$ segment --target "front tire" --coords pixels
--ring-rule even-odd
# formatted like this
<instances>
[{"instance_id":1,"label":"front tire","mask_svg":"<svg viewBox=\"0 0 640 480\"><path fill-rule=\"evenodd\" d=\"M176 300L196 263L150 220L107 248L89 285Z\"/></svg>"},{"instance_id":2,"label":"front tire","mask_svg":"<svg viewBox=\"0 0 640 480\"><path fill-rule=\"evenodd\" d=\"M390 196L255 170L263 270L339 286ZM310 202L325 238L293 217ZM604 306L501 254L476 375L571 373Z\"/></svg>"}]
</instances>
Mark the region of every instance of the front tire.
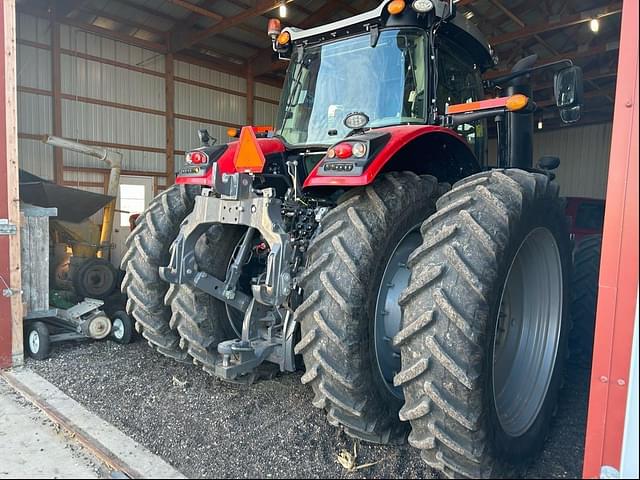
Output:
<instances>
[{"instance_id":1,"label":"front tire","mask_svg":"<svg viewBox=\"0 0 640 480\"><path fill-rule=\"evenodd\" d=\"M569 238L556 184L543 175L516 170L495 170L472 176L460 182L438 201L438 211L422 225L424 244L410 257L411 283L400 301L403 308L403 327L393 341L402 348L402 370L394 381L403 387L406 403L400 413L401 419L411 423L410 443L421 450L425 462L448 477L491 478L508 474L506 466L526 461L542 447L557 402L567 347L568 275L570 267Z\"/></svg>"},{"instance_id":2,"label":"front tire","mask_svg":"<svg viewBox=\"0 0 640 480\"><path fill-rule=\"evenodd\" d=\"M25 336L28 355L37 360L44 360L49 358L51 350L50 332L46 324L39 321L31 324L28 328Z\"/></svg>"},{"instance_id":3,"label":"front tire","mask_svg":"<svg viewBox=\"0 0 640 480\"><path fill-rule=\"evenodd\" d=\"M123 311L117 311L111 316L112 328L110 335L115 342L124 345L132 343L135 338L135 330L134 323L127 313Z\"/></svg>"},{"instance_id":4,"label":"front tire","mask_svg":"<svg viewBox=\"0 0 640 480\"><path fill-rule=\"evenodd\" d=\"M380 177L370 186L353 190L346 194L336 207L323 218L317 234L309 246L306 269L299 279L304 291L304 300L295 313L295 319L301 323L301 340L295 348L296 354L302 354L306 369L302 382L311 386L315 392L314 406L325 409L331 425L344 427L346 434L378 444L404 440L406 429L398 420L398 411L402 404L402 394L394 390L392 383L394 370L400 369L399 354L388 345L399 325L400 312L396 300L408 281L408 272L403 264L410 253L420 242L419 234L415 245L411 245L410 235L435 208L435 201L441 190L434 177L420 177L412 173L389 173ZM385 322L385 315L392 318Z\"/></svg>"}]
</instances>

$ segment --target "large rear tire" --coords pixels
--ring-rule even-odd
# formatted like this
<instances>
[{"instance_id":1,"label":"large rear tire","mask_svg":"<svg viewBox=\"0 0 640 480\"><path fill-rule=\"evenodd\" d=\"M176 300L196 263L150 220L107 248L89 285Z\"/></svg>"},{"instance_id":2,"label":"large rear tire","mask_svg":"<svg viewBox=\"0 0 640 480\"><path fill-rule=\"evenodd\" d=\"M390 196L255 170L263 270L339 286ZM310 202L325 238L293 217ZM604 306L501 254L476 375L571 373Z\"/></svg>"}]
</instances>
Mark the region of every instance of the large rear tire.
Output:
<instances>
[{"instance_id":1,"label":"large rear tire","mask_svg":"<svg viewBox=\"0 0 640 480\"><path fill-rule=\"evenodd\" d=\"M122 284L122 292L127 295L127 313L136 320L136 329L149 343L154 348L162 354L180 361L188 361L188 353L180 347L178 333L170 328L171 311L163 302L170 285L160 278L159 268L167 266L170 260L170 248L178 233L182 222L192 212L195 197L201 189L195 186L174 185L163 192L154 199L144 213L139 217L137 225L126 241L126 251L120 267L126 272Z\"/></svg>"},{"instance_id":2,"label":"large rear tire","mask_svg":"<svg viewBox=\"0 0 640 480\"><path fill-rule=\"evenodd\" d=\"M460 182L438 201L438 211L422 225L424 244L410 257L411 281L400 302L403 307L403 327L393 341L402 348L402 371L396 376L395 383L403 386L406 402L400 413L401 420L411 421L412 431L408 441L420 450L426 463L448 477L491 478L508 475L507 465L525 462L541 448L556 406L567 348L568 274L570 270L569 238L557 186L544 175L515 170L495 170L473 176Z\"/></svg>"},{"instance_id":3,"label":"large rear tire","mask_svg":"<svg viewBox=\"0 0 640 480\"><path fill-rule=\"evenodd\" d=\"M217 347L220 342L236 337L229 316L229 311L223 302L189 284L178 284L170 286L164 303L171 309L172 315L170 323L171 328L179 333L181 347L188 352L196 365L202 365L203 369L213 375L215 363L218 355ZM214 225L199 239L196 249L196 257L199 269L223 281L225 280L228 268L235 250L246 228L227 225ZM243 315L238 311L241 325Z\"/></svg>"},{"instance_id":4,"label":"large rear tire","mask_svg":"<svg viewBox=\"0 0 640 480\"><path fill-rule=\"evenodd\" d=\"M336 207L323 218L317 234L309 246L307 266L299 281L304 290L304 300L295 313L295 319L301 323L301 340L294 349L303 355L306 371L301 382L311 385L315 394L313 406L326 409L330 424L343 427L347 434L370 442L383 443L404 441L407 429L398 421L398 411L402 404L402 394L393 388L393 374L400 368L399 353L391 349L390 340L399 327L400 311L396 300L408 282L409 275L404 264L410 253L421 242L417 228L435 208L435 201L441 190L434 177L420 177L412 173L390 173L380 177L370 186L353 190L344 196ZM411 233L416 234L415 244L411 244Z\"/></svg>"},{"instance_id":5,"label":"large rear tire","mask_svg":"<svg viewBox=\"0 0 640 480\"><path fill-rule=\"evenodd\" d=\"M571 309L572 329L570 341L571 361L589 368L592 360L598 289L600 262L602 243L602 235L595 235L584 238L574 251L574 266L571 293L572 297Z\"/></svg>"}]
</instances>

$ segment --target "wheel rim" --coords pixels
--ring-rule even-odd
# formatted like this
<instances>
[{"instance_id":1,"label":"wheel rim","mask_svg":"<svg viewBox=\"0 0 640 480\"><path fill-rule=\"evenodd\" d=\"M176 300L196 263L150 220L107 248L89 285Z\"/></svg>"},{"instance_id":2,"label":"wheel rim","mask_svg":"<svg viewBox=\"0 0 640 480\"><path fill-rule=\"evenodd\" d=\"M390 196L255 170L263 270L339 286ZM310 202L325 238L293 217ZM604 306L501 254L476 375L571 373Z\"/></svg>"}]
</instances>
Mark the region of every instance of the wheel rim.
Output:
<instances>
[{"instance_id":1,"label":"wheel rim","mask_svg":"<svg viewBox=\"0 0 640 480\"><path fill-rule=\"evenodd\" d=\"M112 331L113 335L116 339L120 340L124 337L125 331L124 322L119 318L117 318L113 320L112 327Z\"/></svg>"},{"instance_id":2,"label":"wheel rim","mask_svg":"<svg viewBox=\"0 0 640 480\"><path fill-rule=\"evenodd\" d=\"M385 267L376 301L374 326L375 354L378 372L389 392L399 399L403 398L402 388L393 386L393 379L401 367L400 349L392 346L392 340L401 328L402 312L398 301L402 292L409 285L410 272L407 266L408 259L412 252L421 245L422 239L418 224L408 231L396 246Z\"/></svg>"},{"instance_id":3,"label":"wheel rim","mask_svg":"<svg viewBox=\"0 0 640 480\"><path fill-rule=\"evenodd\" d=\"M562 325L563 293L563 275L559 249L551 232L545 228L538 228L529 233L517 251L503 285L493 345L493 369L492 380L495 409L503 430L512 437L518 437L526 433L536 420L544 404L554 372Z\"/></svg>"},{"instance_id":4,"label":"wheel rim","mask_svg":"<svg viewBox=\"0 0 640 480\"><path fill-rule=\"evenodd\" d=\"M29 345L31 352L36 353L40 352L39 351L40 345L40 340L38 332L34 330L30 332L29 337Z\"/></svg>"},{"instance_id":5,"label":"wheel rim","mask_svg":"<svg viewBox=\"0 0 640 480\"><path fill-rule=\"evenodd\" d=\"M106 266L93 266L87 270L85 278L85 287L88 293L95 295L103 295L105 291L113 282L113 276L111 271Z\"/></svg>"}]
</instances>

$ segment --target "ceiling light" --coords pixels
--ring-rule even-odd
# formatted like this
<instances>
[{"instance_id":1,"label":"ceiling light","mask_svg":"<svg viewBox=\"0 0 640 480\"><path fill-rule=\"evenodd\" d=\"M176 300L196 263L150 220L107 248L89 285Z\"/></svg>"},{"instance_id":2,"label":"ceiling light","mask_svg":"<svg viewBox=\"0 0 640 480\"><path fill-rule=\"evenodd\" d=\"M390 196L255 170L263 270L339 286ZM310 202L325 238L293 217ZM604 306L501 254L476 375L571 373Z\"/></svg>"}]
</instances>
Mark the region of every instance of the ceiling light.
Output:
<instances>
[{"instance_id":1,"label":"ceiling light","mask_svg":"<svg viewBox=\"0 0 640 480\"><path fill-rule=\"evenodd\" d=\"M590 22L590 28L592 32L597 33L599 32L600 27L600 23L598 19L592 19Z\"/></svg>"},{"instance_id":2,"label":"ceiling light","mask_svg":"<svg viewBox=\"0 0 640 480\"><path fill-rule=\"evenodd\" d=\"M282 3L279 8L279 16L282 18L286 18L287 16L287 5L284 3Z\"/></svg>"},{"instance_id":3,"label":"ceiling light","mask_svg":"<svg viewBox=\"0 0 640 480\"><path fill-rule=\"evenodd\" d=\"M468 11L464 13L464 17L468 20L469 20L474 17L474 13L472 11Z\"/></svg>"},{"instance_id":4,"label":"ceiling light","mask_svg":"<svg viewBox=\"0 0 640 480\"><path fill-rule=\"evenodd\" d=\"M540 119L537 126L539 131L543 129L543 121L541 120Z\"/></svg>"}]
</instances>

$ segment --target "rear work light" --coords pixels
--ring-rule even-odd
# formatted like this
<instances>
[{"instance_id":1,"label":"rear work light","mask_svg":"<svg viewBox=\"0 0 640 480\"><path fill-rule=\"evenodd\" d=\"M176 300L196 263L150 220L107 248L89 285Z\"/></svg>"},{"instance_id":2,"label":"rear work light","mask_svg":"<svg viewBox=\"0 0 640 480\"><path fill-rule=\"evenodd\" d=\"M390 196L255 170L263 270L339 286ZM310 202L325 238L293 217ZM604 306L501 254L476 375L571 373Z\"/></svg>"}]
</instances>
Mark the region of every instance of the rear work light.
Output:
<instances>
[{"instance_id":1,"label":"rear work light","mask_svg":"<svg viewBox=\"0 0 640 480\"><path fill-rule=\"evenodd\" d=\"M209 159L207 155L203 152L199 151L194 151L192 152L188 152L186 156L186 162L192 164L199 165L208 163Z\"/></svg>"}]
</instances>

